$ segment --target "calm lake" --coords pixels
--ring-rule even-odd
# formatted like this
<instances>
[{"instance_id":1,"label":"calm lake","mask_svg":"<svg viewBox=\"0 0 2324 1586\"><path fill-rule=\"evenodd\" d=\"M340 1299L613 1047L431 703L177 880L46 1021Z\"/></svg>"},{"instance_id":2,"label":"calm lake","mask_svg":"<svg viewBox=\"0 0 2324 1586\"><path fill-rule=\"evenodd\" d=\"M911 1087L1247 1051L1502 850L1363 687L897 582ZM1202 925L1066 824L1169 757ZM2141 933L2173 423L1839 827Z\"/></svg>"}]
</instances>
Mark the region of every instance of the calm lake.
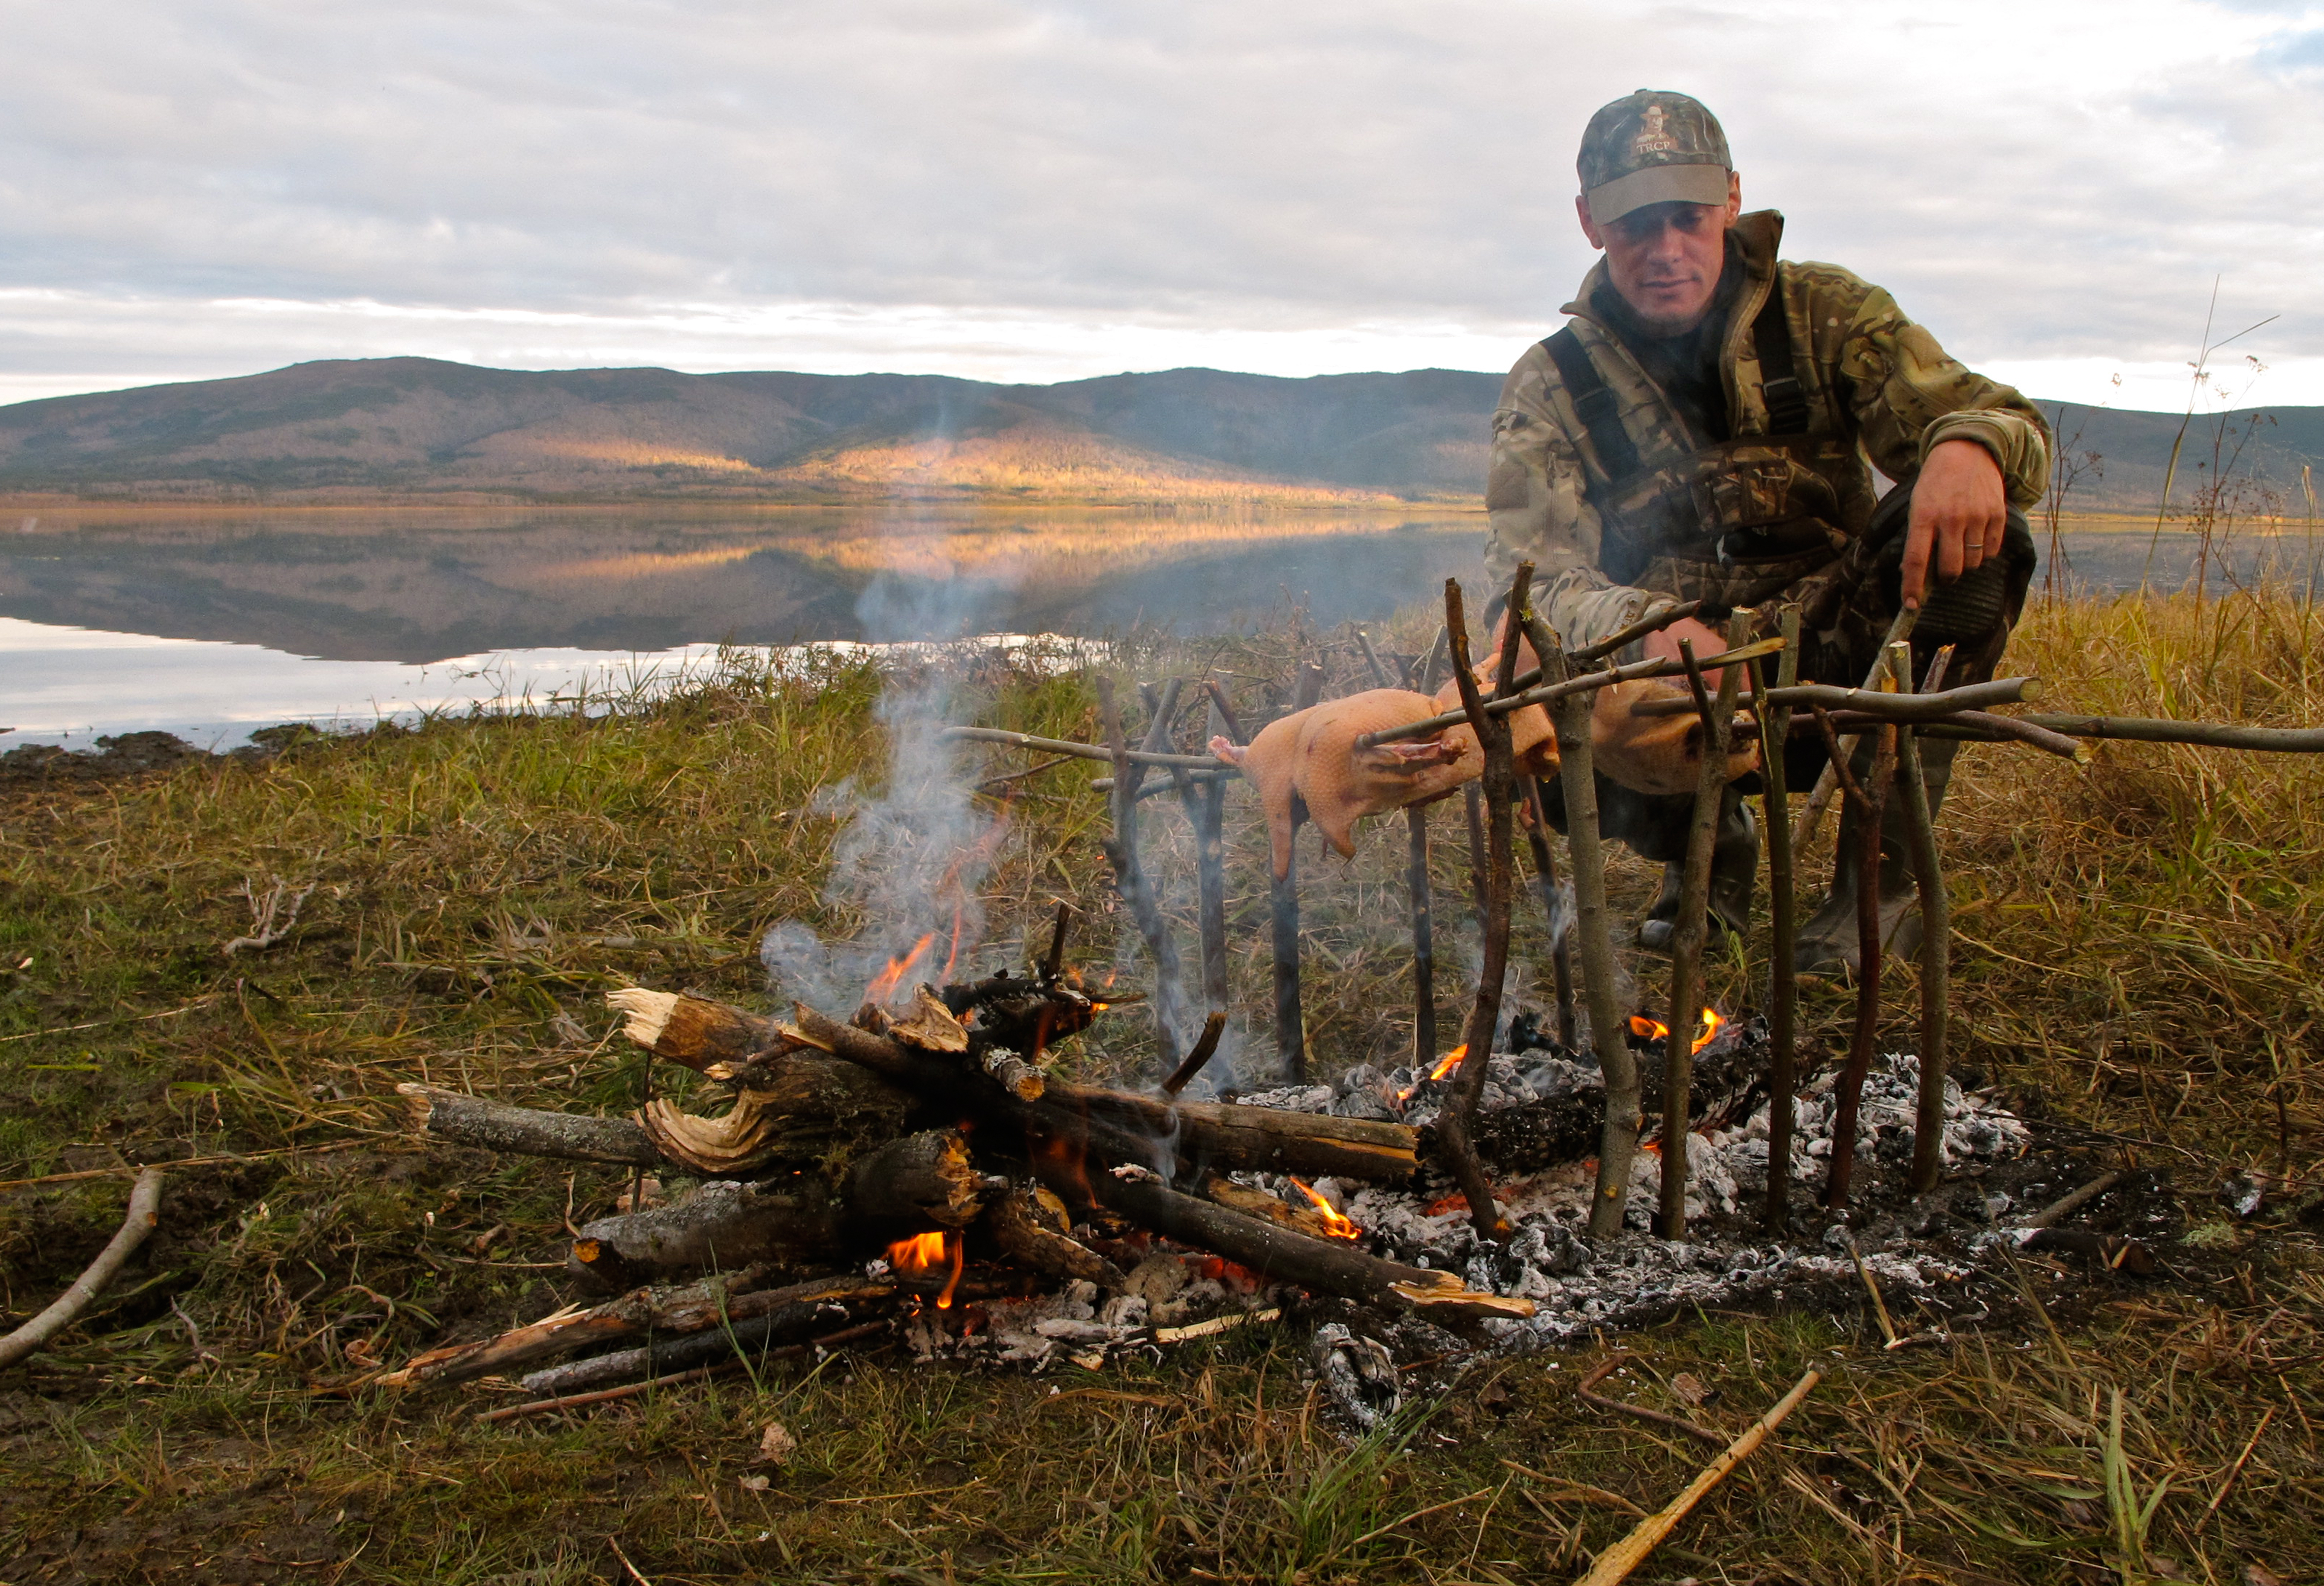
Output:
<instances>
[{"instance_id":1,"label":"calm lake","mask_svg":"<svg viewBox=\"0 0 2324 1586\"><path fill-rule=\"evenodd\" d=\"M1478 577L1485 532L1481 513L1422 509L1406 514L1198 516L1085 510L937 511L902 506L885 511L671 508L270 510L100 509L14 512L0 531L0 751L29 742L86 747L98 735L159 727L208 748L232 745L258 725L296 720L353 724L473 705L503 707L666 678L730 643L761 646L1046 632L1099 637L1142 625L1194 634L1280 623L1296 599L1315 626L1376 621L1433 593L1447 575ZM2077 586L2103 591L2180 584L2192 574L2196 548L2191 534L2071 531L2061 545ZM2250 575L2266 554L2242 549L2213 567L2211 583ZM2306 567L2305 544L2288 541L2290 562Z\"/></svg>"}]
</instances>

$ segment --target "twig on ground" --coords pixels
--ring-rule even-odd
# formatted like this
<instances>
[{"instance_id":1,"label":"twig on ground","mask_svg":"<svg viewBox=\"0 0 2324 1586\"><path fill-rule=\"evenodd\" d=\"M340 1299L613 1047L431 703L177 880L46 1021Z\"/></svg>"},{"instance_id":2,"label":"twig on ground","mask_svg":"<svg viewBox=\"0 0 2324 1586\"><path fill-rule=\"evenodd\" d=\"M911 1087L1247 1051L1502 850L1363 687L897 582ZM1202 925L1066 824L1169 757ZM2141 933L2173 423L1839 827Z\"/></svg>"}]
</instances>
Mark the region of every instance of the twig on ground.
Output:
<instances>
[{"instance_id":1,"label":"twig on ground","mask_svg":"<svg viewBox=\"0 0 2324 1586\"><path fill-rule=\"evenodd\" d=\"M1576 1397L1594 1407L1621 1414L1669 1427L1718 1448L1727 1442L1722 1434L1686 1419L1646 1406L1628 1404L1594 1392L1598 1384L1624 1361L1637 1357L1632 1351L1616 1351L1576 1381Z\"/></svg>"},{"instance_id":2,"label":"twig on ground","mask_svg":"<svg viewBox=\"0 0 2324 1586\"><path fill-rule=\"evenodd\" d=\"M1626 1579L1703 1498L1738 1464L1752 1454L1790 1415L1821 1380L1821 1371L1812 1369L1757 1422L1729 1445L1676 1498L1643 1522L1619 1542L1601 1553L1576 1586L1613 1586Z\"/></svg>"},{"instance_id":3,"label":"twig on ground","mask_svg":"<svg viewBox=\"0 0 2324 1586\"><path fill-rule=\"evenodd\" d=\"M78 1316L147 1239L156 1224L164 1174L161 1167L148 1166L141 1172L133 1188L121 1227L97 1258L54 1302L0 1341L0 1369L14 1364L41 1349Z\"/></svg>"},{"instance_id":4,"label":"twig on ground","mask_svg":"<svg viewBox=\"0 0 2324 1586\"><path fill-rule=\"evenodd\" d=\"M239 951L263 951L283 941L295 927L303 903L316 890L317 883L310 882L291 893L287 883L277 877L263 899L257 896L246 878L240 890L252 909L254 934L231 939L222 945L221 954L230 956Z\"/></svg>"},{"instance_id":5,"label":"twig on ground","mask_svg":"<svg viewBox=\"0 0 2324 1586\"><path fill-rule=\"evenodd\" d=\"M2049 1229L2098 1198L2129 1177L2128 1170L2115 1170L2103 1175L2061 1198L2022 1224L2024 1228L2036 1230Z\"/></svg>"}]
</instances>

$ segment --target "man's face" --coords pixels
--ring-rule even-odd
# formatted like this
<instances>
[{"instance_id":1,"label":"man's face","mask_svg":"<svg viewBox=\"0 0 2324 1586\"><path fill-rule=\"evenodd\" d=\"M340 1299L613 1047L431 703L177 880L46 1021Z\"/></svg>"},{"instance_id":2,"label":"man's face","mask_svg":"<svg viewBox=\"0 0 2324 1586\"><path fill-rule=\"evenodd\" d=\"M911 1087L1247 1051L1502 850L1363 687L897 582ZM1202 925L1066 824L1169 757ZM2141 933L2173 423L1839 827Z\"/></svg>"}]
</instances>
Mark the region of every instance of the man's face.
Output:
<instances>
[{"instance_id":1,"label":"man's face","mask_svg":"<svg viewBox=\"0 0 2324 1586\"><path fill-rule=\"evenodd\" d=\"M1601 227L1591 222L1584 200L1576 199L1582 228L1591 243L1605 251L1610 281L1629 308L1649 328L1665 335L1683 334L1699 323L1711 308L1724 263L1724 240L1728 227L1740 213L1739 180L1730 174L1729 200L1723 205L1665 202L1633 210Z\"/></svg>"}]
</instances>

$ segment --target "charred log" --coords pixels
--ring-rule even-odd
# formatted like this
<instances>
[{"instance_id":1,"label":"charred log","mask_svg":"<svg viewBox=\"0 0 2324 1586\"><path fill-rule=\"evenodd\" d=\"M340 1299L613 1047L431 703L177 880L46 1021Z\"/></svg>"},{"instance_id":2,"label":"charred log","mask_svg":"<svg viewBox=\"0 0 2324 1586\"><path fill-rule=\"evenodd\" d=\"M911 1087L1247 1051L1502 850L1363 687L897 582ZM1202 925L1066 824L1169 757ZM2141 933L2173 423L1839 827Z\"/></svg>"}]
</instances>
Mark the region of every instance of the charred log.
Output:
<instances>
[{"instance_id":1,"label":"charred log","mask_svg":"<svg viewBox=\"0 0 2324 1586\"><path fill-rule=\"evenodd\" d=\"M935 1227L963 1229L977 1218L989 1194L985 1181L971 1162L966 1139L957 1129L923 1131L895 1140L859 1160L848 1176L847 1210L860 1221L906 1225L916 1231Z\"/></svg>"}]
</instances>

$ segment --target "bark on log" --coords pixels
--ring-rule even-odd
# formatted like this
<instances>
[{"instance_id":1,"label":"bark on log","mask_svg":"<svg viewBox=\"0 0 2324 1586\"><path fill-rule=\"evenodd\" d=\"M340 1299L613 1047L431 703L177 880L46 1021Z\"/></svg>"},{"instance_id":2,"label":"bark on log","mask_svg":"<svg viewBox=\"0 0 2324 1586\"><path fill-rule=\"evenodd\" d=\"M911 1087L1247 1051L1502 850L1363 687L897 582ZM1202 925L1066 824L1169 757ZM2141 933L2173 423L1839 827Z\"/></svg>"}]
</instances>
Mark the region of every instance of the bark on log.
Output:
<instances>
[{"instance_id":1,"label":"bark on log","mask_svg":"<svg viewBox=\"0 0 2324 1586\"><path fill-rule=\"evenodd\" d=\"M1127 1287L1127 1277L1114 1263L1072 1238L1068 1212L1061 1199L1047 1187L1038 1185L1011 1188L986 1212L983 1225L1003 1255L1018 1265L1061 1277L1088 1280L1118 1292Z\"/></svg>"},{"instance_id":2,"label":"bark on log","mask_svg":"<svg viewBox=\"0 0 2324 1586\"><path fill-rule=\"evenodd\" d=\"M690 1333L770 1313L788 1305L861 1302L893 1294L895 1284L854 1276L814 1280L772 1288L757 1287L764 1279L764 1268L751 1268L679 1286L641 1288L591 1308L561 1313L490 1339L428 1351L401 1369L375 1379L375 1386L401 1388L457 1382L514 1370L588 1348L654 1333Z\"/></svg>"},{"instance_id":3,"label":"bark on log","mask_svg":"<svg viewBox=\"0 0 2324 1586\"><path fill-rule=\"evenodd\" d=\"M752 1184L714 1180L680 1202L636 1213L602 1219L582 1225L567 1256L567 1271L602 1291L679 1274L713 1271L761 1261L793 1266L839 1259L850 1251L845 1209L816 1176L794 1176L781 1180Z\"/></svg>"},{"instance_id":4,"label":"bark on log","mask_svg":"<svg viewBox=\"0 0 2324 1586\"><path fill-rule=\"evenodd\" d=\"M730 1315L721 1323L701 1331L540 1369L520 1379L521 1388L537 1394L560 1396L642 1378L661 1376L801 1341L831 1329L842 1317L834 1314L839 1304L825 1292L811 1297L784 1302L761 1313L736 1319ZM884 1305L888 1294L873 1296L872 1304Z\"/></svg>"},{"instance_id":5,"label":"bark on log","mask_svg":"<svg viewBox=\"0 0 2324 1586\"><path fill-rule=\"evenodd\" d=\"M847 1209L857 1219L878 1223L908 1224L915 1232L935 1226L962 1230L977 1218L989 1194L984 1179L971 1162L966 1139L957 1129L922 1131L893 1141L859 1160L848 1177Z\"/></svg>"},{"instance_id":6,"label":"bark on log","mask_svg":"<svg viewBox=\"0 0 2324 1586\"><path fill-rule=\"evenodd\" d=\"M740 1065L774 1043L771 1022L732 1006L687 994L654 991L640 987L626 987L607 993L607 1004L626 1015L625 1036L665 1059L701 1072L721 1062Z\"/></svg>"},{"instance_id":7,"label":"bark on log","mask_svg":"<svg viewBox=\"0 0 2324 1586\"><path fill-rule=\"evenodd\" d=\"M685 1166L666 1158L643 1129L630 1120L548 1112L521 1108L426 1084L402 1083L396 1090L409 1100L415 1131L445 1141L514 1154L637 1166Z\"/></svg>"}]
</instances>

